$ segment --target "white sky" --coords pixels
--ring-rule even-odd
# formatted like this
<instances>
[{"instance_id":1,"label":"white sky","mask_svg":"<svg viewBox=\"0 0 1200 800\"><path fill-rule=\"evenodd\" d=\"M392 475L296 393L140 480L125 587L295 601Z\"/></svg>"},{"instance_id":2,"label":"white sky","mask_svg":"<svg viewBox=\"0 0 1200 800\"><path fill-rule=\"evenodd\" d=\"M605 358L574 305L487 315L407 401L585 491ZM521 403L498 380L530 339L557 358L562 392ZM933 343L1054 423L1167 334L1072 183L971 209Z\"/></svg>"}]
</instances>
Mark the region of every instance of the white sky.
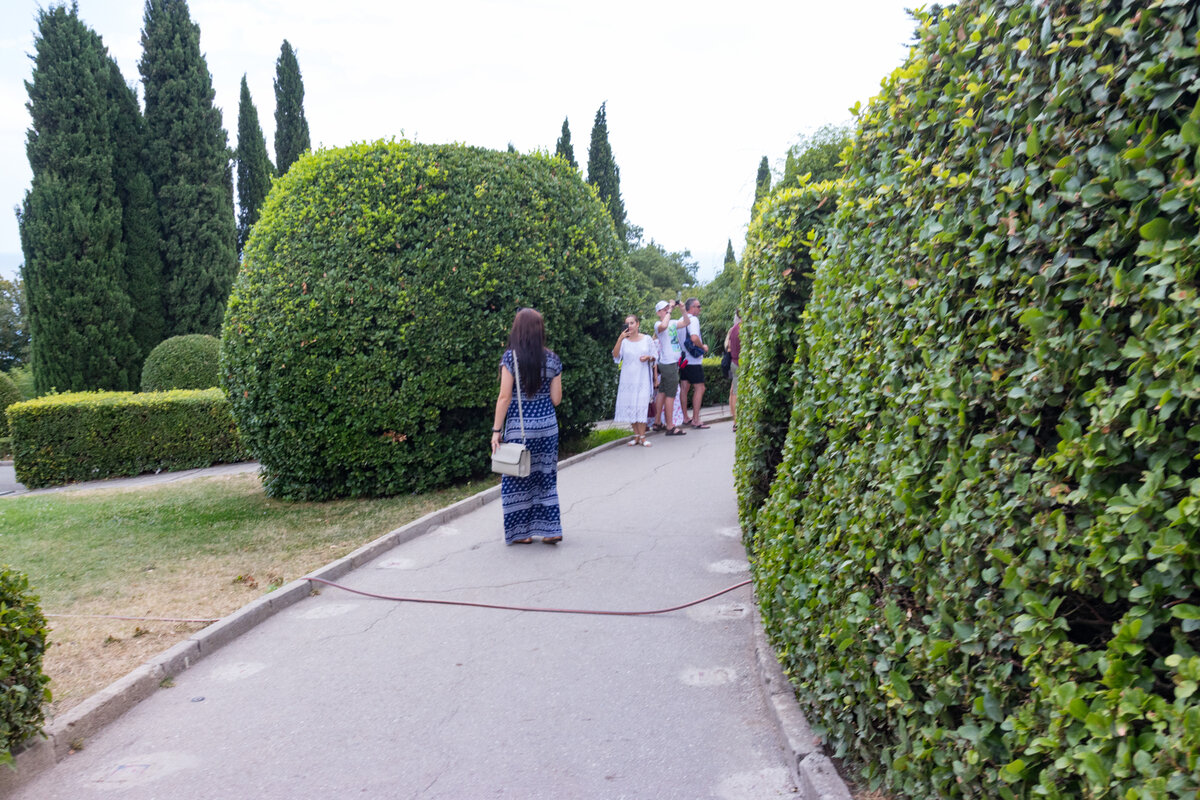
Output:
<instances>
[{"instance_id":1,"label":"white sky","mask_svg":"<svg viewBox=\"0 0 1200 800\"><path fill-rule=\"evenodd\" d=\"M554 150L564 116L568 117L577 161L586 172L587 149L596 109L606 100L609 135L629 220L670 251L690 249L700 263L700 278L710 280L720 267L728 238L741 255L759 160L765 154L777 170L795 138L824 124L851 122L850 107L875 95L883 78L903 62L914 24L904 9L920 4L914 0L744 0L723 2L648 0L584 3L567 0L451 0L385 3L369 0L189 0L232 148L236 147L239 82L245 72L273 160L274 76L281 43L286 38L297 52L306 93L304 106L315 148L397 136L430 143L453 142L503 149L510 141L519 151ZM38 0L0 0L0 274L11 278L22 261L15 213L31 181L24 146L29 121L24 83L30 76ZM145 4L139 0L78 0L80 18L100 34L129 82L141 82L137 67Z\"/></svg>"}]
</instances>

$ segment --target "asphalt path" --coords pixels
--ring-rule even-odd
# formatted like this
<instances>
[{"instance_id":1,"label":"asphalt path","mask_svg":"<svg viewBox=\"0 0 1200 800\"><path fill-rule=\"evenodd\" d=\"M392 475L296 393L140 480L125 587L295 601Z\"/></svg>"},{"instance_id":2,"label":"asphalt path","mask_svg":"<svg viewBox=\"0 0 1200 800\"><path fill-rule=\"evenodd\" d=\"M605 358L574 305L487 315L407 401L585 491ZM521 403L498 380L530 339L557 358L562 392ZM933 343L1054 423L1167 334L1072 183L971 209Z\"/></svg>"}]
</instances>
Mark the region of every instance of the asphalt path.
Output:
<instances>
[{"instance_id":1,"label":"asphalt path","mask_svg":"<svg viewBox=\"0 0 1200 800\"><path fill-rule=\"evenodd\" d=\"M636 617L541 613L375 600L327 587L279 612L182 673L12 796L17 800L273 798L715 798L745 800L795 796L785 748L756 671L749 586L683 611ZM727 422L677 438L654 437L650 448L618 446L559 472L565 539L560 545L504 545L500 502L490 503L387 552L339 581L378 594L520 606L604 610L654 610L702 597L748 578L732 487L733 437Z\"/></svg>"}]
</instances>

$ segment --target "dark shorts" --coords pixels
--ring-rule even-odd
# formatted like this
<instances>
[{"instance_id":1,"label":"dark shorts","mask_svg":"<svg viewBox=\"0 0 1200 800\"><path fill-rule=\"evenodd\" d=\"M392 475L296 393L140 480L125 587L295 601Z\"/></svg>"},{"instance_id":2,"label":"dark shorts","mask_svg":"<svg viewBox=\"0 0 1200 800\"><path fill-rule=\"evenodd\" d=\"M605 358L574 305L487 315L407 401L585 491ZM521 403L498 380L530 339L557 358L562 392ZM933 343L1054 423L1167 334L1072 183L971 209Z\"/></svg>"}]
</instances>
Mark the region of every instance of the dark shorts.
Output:
<instances>
[{"instance_id":1,"label":"dark shorts","mask_svg":"<svg viewBox=\"0 0 1200 800\"><path fill-rule=\"evenodd\" d=\"M705 383L704 373L702 364L698 363L689 363L680 370L680 380L695 385L701 385Z\"/></svg>"},{"instance_id":2,"label":"dark shorts","mask_svg":"<svg viewBox=\"0 0 1200 800\"><path fill-rule=\"evenodd\" d=\"M673 398L677 390L679 381L679 368L677 364L660 363L658 367L660 380L657 392Z\"/></svg>"}]
</instances>

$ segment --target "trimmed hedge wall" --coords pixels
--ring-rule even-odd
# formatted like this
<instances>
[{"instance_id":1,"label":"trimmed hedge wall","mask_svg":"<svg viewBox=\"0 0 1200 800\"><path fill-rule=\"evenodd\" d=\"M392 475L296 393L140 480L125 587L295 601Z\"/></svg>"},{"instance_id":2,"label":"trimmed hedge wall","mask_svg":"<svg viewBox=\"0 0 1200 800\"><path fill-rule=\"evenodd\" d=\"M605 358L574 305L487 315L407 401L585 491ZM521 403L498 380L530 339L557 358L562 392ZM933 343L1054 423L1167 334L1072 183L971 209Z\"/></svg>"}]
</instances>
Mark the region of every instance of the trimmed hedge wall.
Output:
<instances>
[{"instance_id":1,"label":"trimmed hedge wall","mask_svg":"<svg viewBox=\"0 0 1200 800\"><path fill-rule=\"evenodd\" d=\"M749 229L743 258L741 350L738 405L739 424L735 473L743 538L751 552L756 548L757 528L754 516L764 503L782 455L782 449L792 412L793 369L798 347L804 352L802 314L811 292L813 257L822 244L821 230L837 205L838 182L823 182L780 190L764 200Z\"/></svg>"},{"instance_id":2,"label":"trimmed hedge wall","mask_svg":"<svg viewBox=\"0 0 1200 800\"><path fill-rule=\"evenodd\" d=\"M168 338L160 343L149 353L142 367L141 384L142 392L168 391L174 389L208 389L218 386L218 366L220 342L215 336L204 334L190 334Z\"/></svg>"},{"instance_id":3,"label":"trimmed hedge wall","mask_svg":"<svg viewBox=\"0 0 1200 800\"><path fill-rule=\"evenodd\" d=\"M12 749L41 731L44 721L43 703L50 701L49 678L41 671L48 630L36 596L30 592L27 576L0 564L0 767L12 763Z\"/></svg>"},{"instance_id":4,"label":"trimmed hedge wall","mask_svg":"<svg viewBox=\"0 0 1200 800\"><path fill-rule=\"evenodd\" d=\"M28 488L167 470L187 469L250 460L240 442L227 399L220 389L180 390L159 393L87 392L51 395L9 406L8 412L12 430L12 448L17 479Z\"/></svg>"},{"instance_id":5,"label":"trimmed hedge wall","mask_svg":"<svg viewBox=\"0 0 1200 800\"><path fill-rule=\"evenodd\" d=\"M531 305L544 315L549 346L562 357L564 399L557 412L562 438L583 435L593 421L610 416L616 390L608 351L621 328L621 308L633 307L631 272L607 211L575 170L559 159L450 145L379 142L308 154L274 184L246 248L245 259L228 305L223 332L221 370L244 441L263 465L265 487L272 496L302 499L386 495L425 490L486 472L489 465L488 439L497 392L499 362L516 309Z\"/></svg>"},{"instance_id":6,"label":"trimmed hedge wall","mask_svg":"<svg viewBox=\"0 0 1200 800\"><path fill-rule=\"evenodd\" d=\"M909 798L1195 798L1200 787L1200 406L1198 269L1200 265L1200 57L1196 3L1162 0L1084 3L966 0L921 27L912 55L865 111L849 159L846 190L828 232L828 255L817 264L792 422L771 497L757 519L760 535L754 566L764 616L812 724L843 755L853 755L868 777Z\"/></svg>"}]
</instances>

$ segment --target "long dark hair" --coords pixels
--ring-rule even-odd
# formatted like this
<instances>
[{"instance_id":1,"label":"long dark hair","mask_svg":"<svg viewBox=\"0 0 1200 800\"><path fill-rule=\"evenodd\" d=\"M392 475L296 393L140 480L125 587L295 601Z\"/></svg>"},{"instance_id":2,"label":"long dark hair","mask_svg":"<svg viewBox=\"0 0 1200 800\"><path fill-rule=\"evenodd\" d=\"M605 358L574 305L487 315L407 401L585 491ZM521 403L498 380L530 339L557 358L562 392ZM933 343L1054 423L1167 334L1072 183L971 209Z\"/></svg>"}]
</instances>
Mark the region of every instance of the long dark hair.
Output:
<instances>
[{"instance_id":1,"label":"long dark hair","mask_svg":"<svg viewBox=\"0 0 1200 800\"><path fill-rule=\"evenodd\" d=\"M521 382L520 389L524 396L531 397L536 395L542 386L546 357L544 321L542 315L532 308L522 308L517 312L508 340L508 346L513 352L519 367Z\"/></svg>"}]
</instances>

